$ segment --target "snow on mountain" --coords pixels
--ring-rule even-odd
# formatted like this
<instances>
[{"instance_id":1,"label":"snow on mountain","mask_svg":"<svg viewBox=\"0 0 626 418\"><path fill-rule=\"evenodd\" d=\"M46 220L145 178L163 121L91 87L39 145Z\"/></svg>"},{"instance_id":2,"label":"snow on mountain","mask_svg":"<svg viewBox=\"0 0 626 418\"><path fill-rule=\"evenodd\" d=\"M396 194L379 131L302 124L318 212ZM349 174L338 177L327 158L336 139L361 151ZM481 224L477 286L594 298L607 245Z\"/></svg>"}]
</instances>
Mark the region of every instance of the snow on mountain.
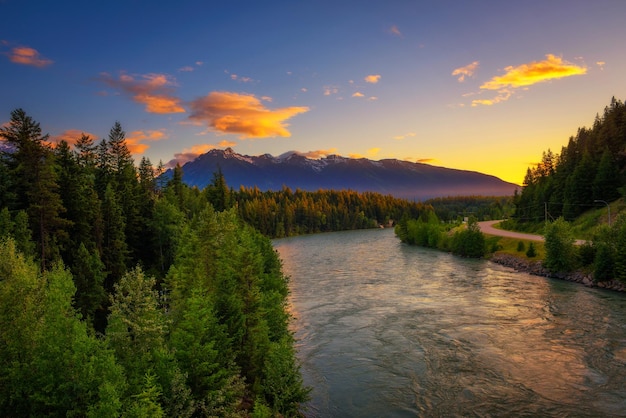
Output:
<instances>
[{"instance_id":1,"label":"snow on mountain","mask_svg":"<svg viewBox=\"0 0 626 418\"><path fill-rule=\"evenodd\" d=\"M319 159L311 159L296 151L287 152L277 157L267 154L256 156L241 155L228 148L224 150L214 149L183 165L183 181L189 185L203 188L210 183L214 172L220 169L224 175L228 185L236 190L241 186L248 187L257 187L262 190L279 190L283 187L313 191L320 189L349 189L362 192L370 191L418 200L444 196L467 195L499 196L512 195L519 186L482 173L432 166L425 164L389 159L374 161L365 158L355 159L332 155Z\"/></svg>"}]
</instances>

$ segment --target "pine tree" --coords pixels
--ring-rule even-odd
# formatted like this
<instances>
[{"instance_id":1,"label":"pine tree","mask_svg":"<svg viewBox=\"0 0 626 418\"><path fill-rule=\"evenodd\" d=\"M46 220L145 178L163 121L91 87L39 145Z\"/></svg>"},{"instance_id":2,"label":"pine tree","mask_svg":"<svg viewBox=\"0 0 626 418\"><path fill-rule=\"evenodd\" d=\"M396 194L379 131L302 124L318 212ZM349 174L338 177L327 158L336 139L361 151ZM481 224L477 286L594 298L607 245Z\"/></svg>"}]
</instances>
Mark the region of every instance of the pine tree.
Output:
<instances>
[{"instance_id":1,"label":"pine tree","mask_svg":"<svg viewBox=\"0 0 626 418\"><path fill-rule=\"evenodd\" d=\"M48 135L42 136L40 126L21 109L16 109L11 114L11 120L8 126L0 128L0 136L16 148L8 159L8 164L11 171L12 183L14 187L14 194L18 197L15 209L23 209L27 211L42 268L44 269L61 256L58 242L64 242L67 238L66 228L70 225L61 215L65 212L59 192L59 187L56 174L54 156L50 147L46 142Z\"/></svg>"}]
</instances>

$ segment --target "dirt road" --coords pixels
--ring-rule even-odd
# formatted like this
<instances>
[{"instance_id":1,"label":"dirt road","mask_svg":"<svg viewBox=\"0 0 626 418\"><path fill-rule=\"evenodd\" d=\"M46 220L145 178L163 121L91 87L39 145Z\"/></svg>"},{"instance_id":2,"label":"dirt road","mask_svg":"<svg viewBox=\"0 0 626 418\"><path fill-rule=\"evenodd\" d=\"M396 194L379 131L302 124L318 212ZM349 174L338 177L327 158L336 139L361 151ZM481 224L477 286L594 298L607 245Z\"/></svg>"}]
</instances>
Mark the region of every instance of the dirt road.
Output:
<instances>
[{"instance_id":1,"label":"dirt road","mask_svg":"<svg viewBox=\"0 0 626 418\"><path fill-rule=\"evenodd\" d=\"M535 241L544 241L544 237L540 235L522 233L518 232L508 231L500 229L494 228L493 224L494 225L502 221L500 220L493 221L488 221L478 222L481 231L485 234L497 236L507 237Z\"/></svg>"},{"instance_id":2,"label":"dirt road","mask_svg":"<svg viewBox=\"0 0 626 418\"><path fill-rule=\"evenodd\" d=\"M500 220L496 220L494 221L488 221L478 222L481 232L490 235L506 237L536 241L544 241L544 237L540 235L530 234L523 233L510 231L494 228L494 225L502 221ZM587 241L578 239L574 241L576 245L582 245Z\"/></svg>"}]
</instances>

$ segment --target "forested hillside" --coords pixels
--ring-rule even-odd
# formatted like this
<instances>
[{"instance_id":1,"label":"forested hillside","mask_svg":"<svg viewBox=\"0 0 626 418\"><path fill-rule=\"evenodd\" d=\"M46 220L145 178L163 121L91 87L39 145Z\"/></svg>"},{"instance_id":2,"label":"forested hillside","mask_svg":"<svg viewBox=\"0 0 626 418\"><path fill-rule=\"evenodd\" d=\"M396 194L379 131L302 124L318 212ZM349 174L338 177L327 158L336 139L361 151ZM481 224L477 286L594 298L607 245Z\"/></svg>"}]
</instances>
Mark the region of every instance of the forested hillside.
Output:
<instances>
[{"instance_id":1,"label":"forested hillside","mask_svg":"<svg viewBox=\"0 0 626 418\"><path fill-rule=\"evenodd\" d=\"M125 142L125 133L117 122L106 138L97 143L84 135L73 149L64 141L52 148L36 122L21 109L12 112L10 123L0 128L3 150L0 162L0 365L0 416L188 417L193 416L295 416L308 396L299 372L286 310L288 283L270 240L242 220L234 208L217 207L216 187L202 191L190 188L175 179L158 186L155 168L144 158L137 169Z\"/></svg>"},{"instance_id":2,"label":"forested hillside","mask_svg":"<svg viewBox=\"0 0 626 418\"><path fill-rule=\"evenodd\" d=\"M622 101L613 98L602 114L597 116L591 128L580 127L575 136L570 137L568 144L562 148L560 155L548 150L544 152L540 163L536 167L527 169L523 190L515 199L516 208L514 217L521 222L535 222L544 220L544 218L555 219L562 216L566 220L572 220L591 207L598 204L595 200L610 202L624 195L626 180L626 107Z\"/></svg>"}]
</instances>

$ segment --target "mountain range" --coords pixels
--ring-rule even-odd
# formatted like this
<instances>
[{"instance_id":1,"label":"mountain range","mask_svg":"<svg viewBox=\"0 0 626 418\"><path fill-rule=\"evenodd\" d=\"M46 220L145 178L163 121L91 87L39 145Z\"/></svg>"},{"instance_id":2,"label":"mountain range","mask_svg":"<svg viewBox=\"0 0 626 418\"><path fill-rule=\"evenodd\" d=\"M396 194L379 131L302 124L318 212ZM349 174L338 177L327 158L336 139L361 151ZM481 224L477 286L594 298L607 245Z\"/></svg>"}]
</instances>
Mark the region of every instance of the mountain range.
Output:
<instances>
[{"instance_id":1,"label":"mountain range","mask_svg":"<svg viewBox=\"0 0 626 418\"><path fill-rule=\"evenodd\" d=\"M324 189L342 190L347 189L361 192L370 191L415 200L423 200L435 197L456 196L462 195L503 196L512 195L519 186L502 180L494 176L472 171L452 169L392 159L386 159L375 161L364 158L355 159L332 155L319 159L312 159L294 151L275 157L269 154L254 156L241 155L228 148L224 150L214 149L183 165L183 182L190 186L196 186L201 189L208 185L213 179L213 174L221 170L228 185L236 190L241 186L250 187L256 186L261 190L279 190L286 186L293 190L298 189L309 191ZM163 175L169 177L173 174L171 169Z\"/></svg>"}]
</instances>

